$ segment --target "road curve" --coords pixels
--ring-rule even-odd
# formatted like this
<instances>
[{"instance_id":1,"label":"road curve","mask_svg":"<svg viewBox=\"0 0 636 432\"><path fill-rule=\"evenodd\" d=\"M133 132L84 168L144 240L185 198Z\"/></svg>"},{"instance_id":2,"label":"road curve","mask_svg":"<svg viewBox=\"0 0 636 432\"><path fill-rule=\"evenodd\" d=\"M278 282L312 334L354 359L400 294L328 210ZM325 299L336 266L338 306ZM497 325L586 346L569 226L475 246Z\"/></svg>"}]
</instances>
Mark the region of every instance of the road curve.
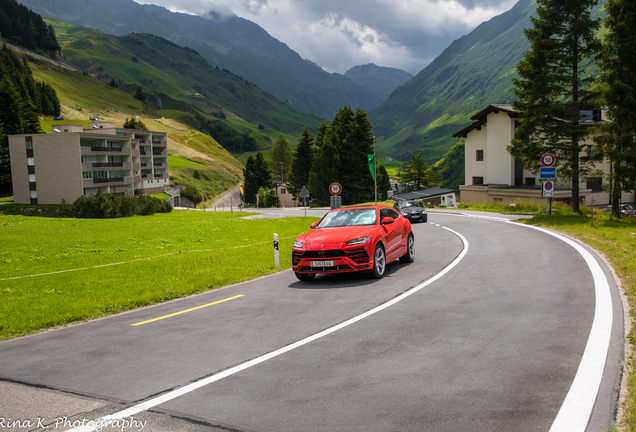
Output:
<instances>
[{"instance_id":1,"label":"road curve","mask_svg":"<svg viewBox=\"0 0 636 432\"><path fill-rule=\"evenodd\" d=\"M428 224L414 224L417 252L414 264L390 263L385 279L377 281L354 275L317 277L313 282L298 282L290 271L160 305L20 339L0 343L0 418L26 419L45 418L50 430L63 430L113 414L144 423L144 431L204 430L263 431L487 431L496 430L527 431L548 430L553 425L571 388L584 355L597 310L594 277L582 255L568 243L549 234L495 218L471 217L431 213ZM608 282L612 320L601 384L582 430L610 429L615 413L623 345L623 313L617 288L605 263L595 258ZM204 305L210 306L136 326L132 325ZM13 394L27 394L39 403L13 402ZM60 427L54 422L66 415L68 421Z\"/></svg>"}]
</instances>

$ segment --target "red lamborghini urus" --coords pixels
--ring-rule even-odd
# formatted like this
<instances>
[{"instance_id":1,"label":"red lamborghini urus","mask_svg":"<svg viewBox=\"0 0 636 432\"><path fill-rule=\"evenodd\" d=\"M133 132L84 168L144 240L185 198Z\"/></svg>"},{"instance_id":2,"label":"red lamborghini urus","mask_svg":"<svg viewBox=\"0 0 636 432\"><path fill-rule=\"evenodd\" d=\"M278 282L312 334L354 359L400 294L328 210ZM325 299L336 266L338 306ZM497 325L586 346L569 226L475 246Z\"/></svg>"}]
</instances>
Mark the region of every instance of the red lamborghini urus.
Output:
<instances>
[{"instance_id":1,"label":"red lamborghini urus","mask_svg":"<svg viewBox=\"0 0 636 432\"><path fill-rule=\"evenodd\" d=\"M414 237L409 220L390 207L377 205L334 209L327 213L320 222L311 224L312 230L298 237L293 244L293 270L298 279L304 281L313 279L317 273L335 273L359 271L369 271L374 278L382 278L387 264L398 258L403 262L414 262Z\"/></svg>"}]
</instances>

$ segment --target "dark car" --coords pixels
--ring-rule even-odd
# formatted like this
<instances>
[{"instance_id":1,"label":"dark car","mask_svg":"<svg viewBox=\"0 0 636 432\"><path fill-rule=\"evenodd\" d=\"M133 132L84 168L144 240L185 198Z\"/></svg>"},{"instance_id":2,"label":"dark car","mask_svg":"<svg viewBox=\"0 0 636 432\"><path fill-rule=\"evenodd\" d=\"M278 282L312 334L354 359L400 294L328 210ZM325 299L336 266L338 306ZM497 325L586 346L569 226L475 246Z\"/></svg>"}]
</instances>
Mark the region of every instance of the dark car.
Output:
<instances>
[{"instance_id":1,"label":"dark car","mask_svg":"<svg viewBox=\"0 0 636 432\"><path fill-rule=\"evenodd\" d=\"M59 121L59 120L63 120L65 119L61 116L58 116L54 117L54 120Z\"/></svg>"},{"instance_id":2,"label":"dark car","mask_svg":"<svg viewBox=\"0 0 636 432\"><path fill-rule=\"evenodd\" d=\"M398 201L394 204L394 208L402 214L406 218L411 222L427 222L427 212L417 201L411 200L407 200L405 201Z\"/></svg>"}]
</instances>

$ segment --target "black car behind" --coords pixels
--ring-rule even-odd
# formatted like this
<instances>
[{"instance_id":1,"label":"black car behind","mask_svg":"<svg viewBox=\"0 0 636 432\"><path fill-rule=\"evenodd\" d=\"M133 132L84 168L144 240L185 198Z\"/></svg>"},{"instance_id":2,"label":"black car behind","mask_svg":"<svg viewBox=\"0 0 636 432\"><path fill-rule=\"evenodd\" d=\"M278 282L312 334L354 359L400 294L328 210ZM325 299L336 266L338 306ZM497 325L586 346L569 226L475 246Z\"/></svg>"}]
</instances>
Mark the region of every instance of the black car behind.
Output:
<instances>
[{"instance_id":1,"label":"black car behind","mask_svg":"<svg viewBox=\"0 0 636 432\"><path fill-rule=\"evenodd\" d=\"M401 213L404 217L408 218L412 222L427 222L427 213L425 209L416 201L410 200L404 201L398 201L394 204L394 208Z\"/></svg>"}]
</instances>

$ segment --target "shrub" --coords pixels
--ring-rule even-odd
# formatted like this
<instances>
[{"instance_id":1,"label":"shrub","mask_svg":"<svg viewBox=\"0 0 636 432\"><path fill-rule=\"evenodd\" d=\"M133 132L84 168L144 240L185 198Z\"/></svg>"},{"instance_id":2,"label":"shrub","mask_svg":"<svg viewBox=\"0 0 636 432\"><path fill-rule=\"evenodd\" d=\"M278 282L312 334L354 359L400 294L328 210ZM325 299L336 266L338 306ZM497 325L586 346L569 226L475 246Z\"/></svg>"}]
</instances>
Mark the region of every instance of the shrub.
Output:
<instances>
[{"instance_id":1,"label":"shrub","mask_svg":"<svg viewBox=\"0 0 636 432\"><path fill-rule=\"evenodd\" d=\"M158 198L144 195L132 197L124 195L104 194L99 192L95 195L91 196L82 196L75 200L72 204L68 204L64 199L60 204L60 216L65 217L88 218L111 218L128 217L136 215L151 215L155 213L168 213L172 211L172 207L169 202L162 200Z\"/></svg>"}]
</instances>

